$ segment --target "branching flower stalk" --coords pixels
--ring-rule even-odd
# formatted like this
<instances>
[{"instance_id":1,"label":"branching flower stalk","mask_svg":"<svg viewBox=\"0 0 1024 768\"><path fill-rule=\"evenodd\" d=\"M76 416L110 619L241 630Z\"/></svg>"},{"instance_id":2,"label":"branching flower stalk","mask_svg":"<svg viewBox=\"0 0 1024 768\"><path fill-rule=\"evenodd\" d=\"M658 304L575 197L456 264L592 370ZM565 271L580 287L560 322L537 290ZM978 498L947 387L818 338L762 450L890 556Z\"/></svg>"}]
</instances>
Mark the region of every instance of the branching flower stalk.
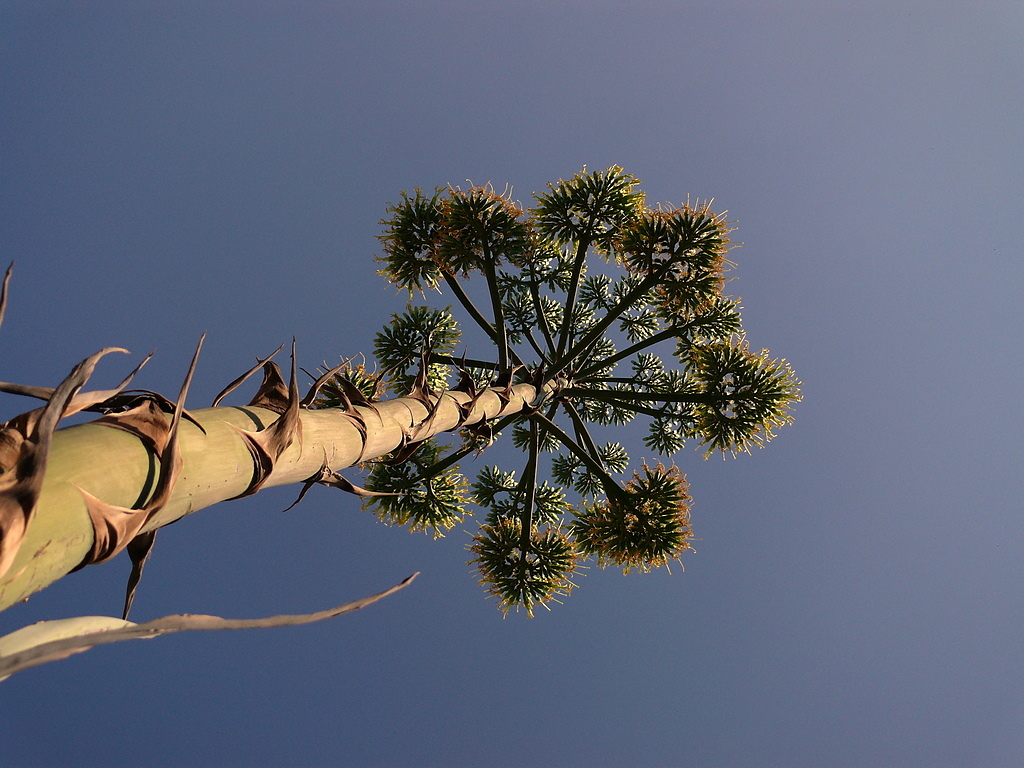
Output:
<instances>
[{"instance_id":1,"label":"branching flower stalk","mask_svg":"<svg viewBox=\"0 0 1024 768\"><path fill-rule=\"evenodd\" d=\"M681 558L691 539L688 481L677 467L644 462L628 476L629 456L621 443L597 444L594 428L620 428L639 416L647 422L646 448L669 458L690 443L727 456L762 445L790 420L801 386L787 362L752 350L742 332L738 301L724 293L730 227L708 205L647 207L637 179L613 166L549 185L529 210L489 186L405 193L383 220L381 276L409 295L411 304L379 333L374 344L379 376L349 362L318 374L305 397L298 394L293 347L289 380L268 357L230 385L213 408L190 410L184 403L189 375L176 402L147 391L83 391L95 365L110 349L88 358L54 389L0 383L0 391L40 398L45 404L0 426L0 609L20 600L73 569L129 551L132 567L126 613L159 528L204 507L284 483L301 484L300 501L315 484L353 492L380 520L439 537L480 507L486 513L468 548L481 580L502 611L533 611L569 594L584 560L643 572ZM470 482L460 473L459 461L488 449L506 430L526 457L520 474L489 465ZM451 307L428 306L425 295L446 292L482 331L494 350L461 348L461 327ZM220 406L220 400L260 370L264 382L245 406ZM93 423L56 430L59 420L82 410L99 414ZM339 474L348 467L366 474L358 483ZM454 432L462 444L449 449L440 438ZM0 320L5 310L7 280L0 298Z\"/></svg>"}]
</instances>

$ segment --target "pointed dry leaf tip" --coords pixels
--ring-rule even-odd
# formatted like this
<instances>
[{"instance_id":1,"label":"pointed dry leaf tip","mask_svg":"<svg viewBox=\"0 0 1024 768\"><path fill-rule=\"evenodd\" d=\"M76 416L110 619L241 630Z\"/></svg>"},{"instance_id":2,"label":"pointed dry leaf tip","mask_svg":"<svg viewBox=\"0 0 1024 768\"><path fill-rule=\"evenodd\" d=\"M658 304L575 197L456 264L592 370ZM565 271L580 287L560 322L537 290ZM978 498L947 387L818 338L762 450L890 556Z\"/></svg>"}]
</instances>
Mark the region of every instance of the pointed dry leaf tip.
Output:
<instances>
[{"instance_id":1,"label":"pointed dry leaf tip","mask_svg":"<svg viewBox=\"0 0 1024 768\"><path fill-rule=\"evenodd\" d=\"M217 616L188 614L167 616L140 624L136 624L110 617L81 617L38 623L21 629L0 638L0 680L29 668L68 657L99 645L134 639L144 639L177 632L264 628L302 625L324 620L362 609L405 588L420 574L414 573L396 585L379 593L326 610L307 614L280 615L256 619L225 619Z\"/></svg>"},{"instance_id":2,"label":"pointed dry leaf tip","mask_svg":"<svg viewBox=\"0 0 1024 768\"><path fill-rule=\"evenodd\" d=\"M307 408L311 407L320 397L320 391L327 383L335 378L340 373L345 370L352 358L344 361L340 364L316 377L305 395L300 402L300 407ZM303 368L303 372L307 375L313 378L311 374Z\"/></svg>"},{"instance_id":3,"label":"pointed dry leaf tip","mask_svg":"<svg viewBox=\"0 0 1024 768\"><path fill-rule=\"evenodd\" d=\"M0 577L10 569L25 537L26 530L34 516L46 469L50 443L53 433L71 401L91 376L99 359L112 352L128 352L119 348L105 348L79 363L55 390L44 408L18 416L0 428L0 520Z\"/></svg>"},{"instance_id":4,"label":"pointed dry leaf tip","mask_svg":"<svg viewBox=\"0 0 1024 768\"><path fill-rule=\"evenodd\" d=\"M6 271L0 291L0 327L2 325L5 315L8 297L8 286L12 273L14 262L11 262Z\"/></svg>"},{"instance_id":5,"label":"pointed dry leaf tip","mask_svg":"<svg viewBox=\"0 0 1024 768\"><path fill-rule=\"evenodd\" d=\"M280 455L294 442L302 442L302 425L299 414L300 406L296 374L295 343L293 338L290 377L289 383L285 385L276 364L267 362L264 367L264 383L250 405L280 412L279 418L263 430L255 433L235 428L247 447L253 460L253 476L246 490L234 498L242 498L254 494L260 490L269 478Z\"/></svg>"},{"instance_id":6,"label":"pointed dry leaf tip","mask_svg":"<svg viewBox=\"0 0 1024 768\"><path fill-rule=\"evenodd\" d=\"M152 552L158 528L146 533L139 534L127 544L126 550L132 563L132 569L127 582L125 601L123 609L122 619L127 620L145 566Z\"/></svg>"},{"instance_id":7,"label":"pointed dry leaf tip","mask_svg":"<svg viewBox=\"0 0 1024 768\"><path fill-rule=\"evenodd\" d=\"M385 388L380 375L370 372L364 363L352 364L354 356L319 377L304 400L315 408L341 408L347 411L354 411L353 406L362 406L375 410L374 402L382 398Z\"/></svg>"},{"instance_id":8,"label":"pointed dry leaf tip","mask_svg":"<svg viewBox=\"0 0 1024 768\"><path fill-rule=\"evenodd\" d=\"M91 423L126 432L135 436L151 451L158 456L162 454L168 438L169 425L164 411L156 401L147 398L129 410L104 416Z\"/></svg>"},{"instance_id":9,"label":"pointed dry leaf tip","mask_svg":"<svg viewBox=\"0 0 1024 768\"><path fill-rule=\"evenodd\" d=\"M270 362L275 355L283 349L284 343L276 349L276 350L266 357L258 360L256 364L243 374L234 380L217 395L212 404L212 408L218 406L223 399L254 374L258 370Z\"/></svg>"},{"instance_id":10,"label":"pointed dry leaf tip","mask_svg":"<svg viewBox=\"0 0 1024 768\"><path fill-rule=\"evenodd\" d=\"M279 414L284 412L288 406L288 387L283 378L279 366L275 363L267 361L262 365L264 378L257 392L248 403L249 406L264 408L271 410Z\"/></svg>"},{"instance_id":11,"label":"pointed dry leaf tip","mask_svg":"<svg viewBox=\"0 0 1024 768\"><path fill-rule=\"evenodd\" d=\"M287 512L299 504L312 486L318 484L338 489L365 499L380 496L395 496L400 494L395 493L379 492L369 490L356 485L346 478L334 471L325 463L321 468L318 473L304 481L303 486L296 500L283 511Z\"/></svg>"},{"instance_id":12,"label":"pointed dry leaf tip","mask_svg":"<svg viewBox=\"0 0 1024 768\"><path fill-rule=\"evenodd\" d=\"M79 392L74 396L64 409L64 417L88 410L102 411L122 407L126 396L121 395L132 380L153 356L151 351L125 378L115 389L95 391ZM11 384L7 382L0 382L0 391L49 401L54 392L54 388ZM129 397L134 400L134 395Z\"/></svg>"}]
</instances>

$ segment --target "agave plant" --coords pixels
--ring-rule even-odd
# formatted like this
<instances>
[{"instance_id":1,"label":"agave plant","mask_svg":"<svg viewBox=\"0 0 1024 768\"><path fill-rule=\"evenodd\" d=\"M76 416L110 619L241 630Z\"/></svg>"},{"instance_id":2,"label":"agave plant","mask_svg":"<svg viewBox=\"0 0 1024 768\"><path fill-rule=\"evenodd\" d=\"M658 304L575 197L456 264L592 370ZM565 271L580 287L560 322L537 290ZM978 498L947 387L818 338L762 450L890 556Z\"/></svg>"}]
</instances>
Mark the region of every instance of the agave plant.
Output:
<instances>
[{"instance_id":1,"label":"agave plant","mask_svg":"<svg viewBox=\"0 0 1024 768\"><path fill-rule=\"evenodd\" d=\"M574 589L573 575L584 560L643 572L679 559L692 542L687 481L678 467L642 462L629 475L630 459L621 442L598 442L601 433L640 419L646 422L645 447L666 461L690 443L727 456L762 445L790 420L800 385L787 362L752 349L742 332L739 301L726 294L730 226L705 203L649 207L635 177L614 166L549 185L528 210L491 186L415 191L389 207L383 226L380 275L409 295L410 303L376 338L374 371L350 361L318 371L305 396L298 393L294 345L289 380L268 356L230 384L207 409L184 408L195 360L176 399L127 387L143 361L114 391L83 392L98 361L119 348L106 348L80 363L56 389L0 383L0 391L42 399L45 404L0 426L0 610L75 569L128 552L132 562L124 619L160 528L204 507L277 485L301 483L300 499L318 483L354 493L383 521L440 536L476 510L481 523L468 548L482 581L504 612L520 608L528 614ZM506 432L525 458L514 471L489 464L469 482L458 467L463 459L486 450ZM220 404L250 376L264 373L257 393L242 407ZM460 346L462 327L452 308L457 306L484 341ZM81 410L99 414L94 422L58 429L60 420ZM352 466L368 471L362 488L339 473ZM6 301L9 271L0 296L0 322ZM454 434L454 446L437 438ZM436 291L444 301L426 303Z\"/></svg>"}]
</instances>

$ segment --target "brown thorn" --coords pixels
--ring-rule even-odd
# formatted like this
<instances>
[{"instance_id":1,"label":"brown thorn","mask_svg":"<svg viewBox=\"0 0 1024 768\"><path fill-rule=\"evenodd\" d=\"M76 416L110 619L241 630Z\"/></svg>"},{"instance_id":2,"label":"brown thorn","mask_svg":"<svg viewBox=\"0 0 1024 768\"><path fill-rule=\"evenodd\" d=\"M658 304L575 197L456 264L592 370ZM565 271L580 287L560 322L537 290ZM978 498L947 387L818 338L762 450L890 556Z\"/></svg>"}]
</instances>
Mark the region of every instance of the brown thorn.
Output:
<instances>
[{"instance_id":1,"label":"brown thorn","mask_svg":"<svg viewBox=\"0 0 1024 768\"><path fill-rule=\"evenodd\" d=\"M127 620L144 567L152 552L156 536L159 529L154 530L138 535L127 544L126 549L132 563L132 569L127 584L122 619Z\"/></svg>"},{"instance_id":2,"label":"brown thorn","mask_svg":"<svg viewBox=\"0 0 1024 768\"><path fill-rule=\"evenodd\" d=\"M65 417L98 406L119 396L137 374L153 356L153 351L138 364L118 386L110 390L79 393L71 400L65 412Z\"/></svg>"},{"instance_id":3,"label":"brown thorn","mask_svg":"<svg viewBox=\"0 0 1024 768\"><path fill-rule=\"evenodd\" d=\"M331 369L322 375L317 377L307 393L300 402L300 407L309 407L313 402L319 393L319 391L326 382L337 373L344 369L354 359L354 356ZM313 378L311 374L303 368L303 372Z\"/></svg>"},{"instance_id":4,"label":"brown thorn","mask_svg":"<svg viewBox=\"0 0 1024 768\"><path fill-rule=\"evenodd\" d=\"M105 561L115 556L135 539L144 525L167 504L182 468L182 461L178 447L179 429L185 401L205 338L204 332L199 341L181 388L170 422L165 429L166 441L160 453L160 471L152 496L140 509L121 507L104 502L79 488L84 497L95 531L93 546L89 554L78 567ZM137 566L129 578L128 594L133 595L141 574L141 566ZM126 599L126 611L130 606L130 601Z\"/></svg>"},{"instance_id":5,"label":"brown thorn","mask_svg":"<svg viewBox=\"0 0 1024 768\"><path fill-rule=\"evenodd\" d=\"M6 309L8 296L8 286L12 273L14 263L12 260L6 271L0 290L0 325L2 325Z\"/></svg>"},{"instance_id":6,"label":"brown thorn","mask_svg":"<svg viewBox=\"0 0 1024 768\"><path fill-rule=\"evenodd\" d=\"M486 445L482 446L477 452L477 454L481 453L494 442L494 435L493 428L490 422L483 421L476 424L462 427L465 430L474 435L478 436L486 441Z\"/></svg>"},{"instance_id":7,"label":"brown thorn","mask_svg":"<svg viewBox=\"0 0 1024 768\"><path fill-rule=\"evenodd\" d=\"M21 385L8 382L0 382L0 392L36 398L42 400L49 400L55 390L53 387L43 387L28 385Z\"/></svg>"},{"instance_id":8,"label":"brown thorn","mask_svg":"<svg viewBox=\"0 0 1024 768\"><path fill-rule=\"evenodd\" d=\"M283 510L284 513L289 511L300 503L310 488L317 484L318 480L310 479L305 481L301 490L300 491L298 496L293 503Z\"/></svg>"},{"instance_id":9,"label":"brown thorn","mask_svg":"<svg viewBox=\"0 0 1024 768\"><path fill-rule=\"evenodd\" d=\"M274 411L280 414L287 408L288 400L288 388L283 379L280 369L277 364L269 361L263 364L264 379L258 391L249 402L249 406L259 407Z\"/></svg>"},{"instance_id":10,"label":"brown thorn","mask_svg":"<svg viewBox=\"0 0 1024 768\"><path fill-rule=\"evenodd\" d=\"M273 352L265 358L258 359L256 365L230 383L225 389L221 391L214 400L212 406L214 407L218 406L221 400L233 391L250 377L258 370L273 358L284 347L284 343Z\"/></svg>"},{"instance_id":11,"label":"brown thorn","mask_svg":"<svg viewBox=\"0 0 1024 768\"><path fill-rule=\"evenodd\" d=\"M53 392L46 405L41 409L24 414L9 422L0 434L10 464L0 476L0 577L9 569L23 541L27 529L34 515L44 478L51 438L69 403L91 376L99 359L113 351L127 352L120 348L105 348L78 364Z\"/></svg>"},{"instance_id":12,"label":"brown thorn","mask_svg":"<svg viewBox=\"0 0 1024 768\"><path fill-rule=\"evenodd\" d=\"M274 459L257 438L258 433L249 432L235 426L230 425L241 437L253 460L253 477L246 489L241 493L231 498L234 499L243 498L256 493L266 481L273 468Z\"/></svg>"},{"instance_id":13,"label":"brown thorn","mask_svg":"<svg viewBox=\"0 0 1024 768\"><path fill-rule=\"evenodd\" d=\"M403 494L393 492L381 492L371 491L355 485L346 478L335 472L330 472L328 477L319 481L320 484L339 489L351 494L364 498L386 496L399 496Z\"/></svg>"},{"instance_id":14,"label":"brown thorn","mask_svg":"<svg viewBox=\"0 0 1024 768\"><path fill-rule=\"evenodd\" d=\"M317 473L306 480L298 497L285 511L289 510L298 504L312 486L318 484L338 489L363 498L386 496L400 496L400 493L371 491L356 485L340 474L331 470L326 462Z\"/></svg>"},{"instance_id":15,"label":"brown thorn","mask_svg":"<svg viewBox=\"0 0 1024 768\"><path fill-rule=\"evenodd\" d=\"M429 366L429 356L425 347L421 352L418 370L414 380L412 388L407 396L429 405L432 392L429 386L429 380L428 376Z\"/></svg>"},{"instance_id":16,"label":"brown thorn","mask_svg":"<svg viewBox=\"0 0 1024 768\"><path fill-rule=\"evenodd\" d=\"M91 423L127 432L146 444L156 456L160 456L166 446L168 435L168 424L163 411L153 399L144 399L137 405L125 411L106 415Z\"/></svg>"},{"instance_id":17,"label":"brown thorn","mask_svg":"<svg viewBox=\"0 0 1024 768\"><path fill-rule=\"evenodd\" d=\"M88 410L112 400L122 393L132 379L153 356L152 351L136 367L115 389L86 392L78 392L65 407L64 416L69 416L84 410ZM48 401L53 395L56 390L50 387L41 387L0 382L0 391L9 393Z\"/></svg>"},{"instance_id":18,"label":"brown thorn","mask_svg":"<svg viewBox=\"0 0 1024 768\"><path fill-rule=\"evenodd\" d=\"M252 495L258 491L270 476L275 462L286 449L297 439L301 444L301 422L299 414L299 398L296 378L295 341L293 337L292 346L290 381L286 389L288 398L279 412L280 416L274 423L256 434L235 428L244 438L254 459L254 477L248 488L236 498ZM279 396L283 384L277 366L272 363L268 363L273 369L275 375L267 375L261 390L267 400L262 402L259 393L251 405L270 408L271 399Z\"/></svg>"},{"instance_id":19,"label":"brown thorn","mask_svg":"<svg viewBox=\"0 0 1024 768\"><path fill-rule=\"evenodd\" d=\"M422 441L411 442L405 439L402 446L397 449L390 458L381 461L388 466L397 466L407 461L419 450L423 443Z\"/></svg>"}]
</instances>

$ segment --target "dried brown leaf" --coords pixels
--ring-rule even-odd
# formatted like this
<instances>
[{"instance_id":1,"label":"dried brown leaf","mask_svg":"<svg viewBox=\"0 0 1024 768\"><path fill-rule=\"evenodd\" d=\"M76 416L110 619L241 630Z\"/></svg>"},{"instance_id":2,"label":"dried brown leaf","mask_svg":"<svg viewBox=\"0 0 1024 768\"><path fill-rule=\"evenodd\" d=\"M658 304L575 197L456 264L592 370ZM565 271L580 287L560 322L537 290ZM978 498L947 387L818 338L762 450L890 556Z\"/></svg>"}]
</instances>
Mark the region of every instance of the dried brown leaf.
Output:
<instances>
[{"instance_id":1,"label":"dried brown leaf","mask_svg":"<svg viewBox=\"0 0 1024 768\"><path fill-rule=\"evenodd\" d=\"M397 466L407 461L419 450L423 443L422 441L412 442L408 441L407 437L407 433L403 431L403 434L406 438L401 446L400 446L381 462L389 466Z\"/></svg>"},{"instance_id":2,"label":"dried brown leaf","mask_svg":"<svg viewBox=\"0 0 1024 768\"><path fill-rule=\"evenodd\" d=\"M285 386L278 367L272 363L266 364L272 367L272 371L265 367L264 385L250 405L275 410L281 414L275 422L259 432L254 433L236 428L244 440L253 458L254 476L246 490L234 498L242 498L256 493L268 479L278 458L296 440L301 441L301 421L299 415L299 398L296 380L295 343L293 338L290 382ZM282 389L284 399L282 403Z\"/></svg>"},{"instance_id":3,"label":"dried brown leaf","mask_svg":"<svg viewBox=\"0 0 1024 768\"><path fill-rule=\"evenodd\" d=\"M66 417L82 411L90 410L115 400L123 391L135 376L153 356L152 351L136 367L115 389L86 392L81 392L75 395L66 407L63 416ZM4 392L48 401L54 393L55 388L15 384L7 382L0 382L0 391Z\"/></svg>"},{"instance_id":4,"label":"dried brown leaf","mask_svg":"<svg viewBox=\"0 0 1024 768\"><path fill-rule=\"evenodd\" d=\"M119 348L105 348L79 363L55 390L44 408L20 416L4 425L3 453L6 463L0 476L0 577L9 570L24 538L28 526L34 514L45 472L49 447L52 435L70 402L90 377L99 359L112 352L128 352Z\"/></svg>"},{"instance_id":5,"label":"dried brown leaf","mask_svg":"<svg viewBox=\"0 0 1024 768\"><path fill-rule=\"evenodd\" d=\"M200 339L179 393L177 403L169 425L161 417L156 418L152 408L116 424L118 428L133 428L141 430L146 439L151 440L160 457L159 475L152 496L142 508L132 509L107 503L80 488L94 529L94 540L91 550L79 567L108 560L116 555L138 537L143 526L167 504L183 465L178 447L180 423L188 392L205 338L205 333ZM143 533L143 541L134 548L132 573L130 577L125 612L130 607L143 567L152 547L152 539L147 543Z\"/></svg>"},{"instance_id":6,"label":"dried brown leaf","mask_svg":"<svg viewBox=\"0 0 1024 768\"><path fill-rule=\"evenodd\" d=\"M226 619L216 616L187 614L167 616L139 624L119 620L109 617L82 617L35 624L0 638L0 680L29 668L68 657L99 645L134 639L142 639L183 631L201 631L296 626L320 621L362 609L408 586L419 574L415 573L396 585L379 593L326 610L312 613L281 615L258 619Z\"/></svg>"},{"instance_id":7,"label":"dried brown leaf","mask_svg":"<svg viewBox=\"0 0 1024 768\"><path fill-rule=\"evenodd\" d=\"M385 496L400 496L400 493L371 491L356 485L346 478L333 471L326 464L321 467L318 473L305 481L296 500L283 511L288 511L300 503L310 488L318 484L339 489L362 498Z\"/></svg>"},{"instance_id":8,"label":"dried brown leaf","mask_svg":"<svg viewBox=\"0 0 1024 768\"><path fill-rule=\"evenodd\" d=\"M515 365L502 372L495 379L492 390L499 397L503 407L512 401L512 391L514 375L523 366L519 365Z\"/></svg>"},{"instance_id":9,"label":"dried brown leaf","mask_svg":"<svg viewBox=\"0 0 1024 768\"><path fill-rule=\"evenodd\" d=\"M167 442L169 434L169 425L163 410L152 399L146 399L131 409L120 413L107 415L91 423L127 432L133 435L145 444L157 457L161 455Z\"/></svg>"},{"instance_id":10,"label":"dried brown leaf","mask_svg":"<svg viewBox=\"0 0 1024 768\"><path fill-rule=\"evenodd\" d=\"M355 485L351 481L337 473L332 472L328 478L318 481L323 485L336 488L357 496L363 498L387 496L399 496L403 494L395 492L384 492L372 491Z\"/></svg>"},{"instance_id":11,"label":"dried brown leaf","mask_svg":"<svg viewBox=\"0 0 1024 768\"><path fill-rule=\"evenodd\" d=\"M288 403L289 387L284 381L279 367L274 362L266 362L263 366L264 378L259 390L249 402L249 406L265 408L281 414L287 409Z\"/></svg>"},{"instance_id":12,"label":"dried brown leaf","mask_svg":"<svg viewBox=\"0 0 1024 768\"><path fill-rule=\"evenodd\" d=\"M139 534L128 543L126 550L132 563L132 569L126 587L126 595L122 618L127 620L141 576L146 563L151 554L159 528L148 532Z\"/></svg>"},{"instance_id":13,"label":"dried brown leaf","mask_svg":"<svg viewBox=\"0 0 1024 768\"><path fill-rule=\"evenodd\" d=\"M2 325L6 309L8 297L8 287L14 264L12 260L6 271L0 290L0 325Z\"/></svg>"},{"instance_id":14,"label":"dried brown leaf","mask_svg":"<svg viewBox=\"0 0 1024 768\"><path fill-rule=\"evenodd\" d=\"M411 390L407 396L423 403L429 407L431 403L431 396L433 392L430 387L428 374L429 370L429 353L425 348L421 353L418 369Z\"/></svg>"},{"instance_id":15,"label":"dried brown leaf","mask_svg":"<svg viewBox=\"0 0 1024 768\"><path fill-rule=\"evenodd\" d=\"M222 399L233 391L273 358L284 347L284 343L275 350L275 351L265 358L259 359L253 367L230 383L226 388L219 393L212 403L213 408L218 406Z\"/></svg>"},{"instance_id":16,"label":"dried brown leaf","mask_svg":"<svg viewBox=\"0 0 1024 768\"><path fill-rule=\"evenodd\" d=\"M300 402L300 407L309 407L315 400L319 393L319 391L333 376L346 368L353 358L349 358L337 366L327 371L316 379ZM313 375L303 369L306 374L311 376Z\"/></svg>"},{"instance_id":17,"label":"dried brown leaf","mask_svg":"<svg viewBox=\"0 0 1024 768\"><path fill-rule=\"evenodd\" d=\"M114 557L137 535L148 518L147 509L148 505L137 509L122 507L108 503L79 488L86 505L86 509L93 527L93 543L89 553L77 567L76 570L89 565L106 561Z\"/></svg>"}]
</instances>

